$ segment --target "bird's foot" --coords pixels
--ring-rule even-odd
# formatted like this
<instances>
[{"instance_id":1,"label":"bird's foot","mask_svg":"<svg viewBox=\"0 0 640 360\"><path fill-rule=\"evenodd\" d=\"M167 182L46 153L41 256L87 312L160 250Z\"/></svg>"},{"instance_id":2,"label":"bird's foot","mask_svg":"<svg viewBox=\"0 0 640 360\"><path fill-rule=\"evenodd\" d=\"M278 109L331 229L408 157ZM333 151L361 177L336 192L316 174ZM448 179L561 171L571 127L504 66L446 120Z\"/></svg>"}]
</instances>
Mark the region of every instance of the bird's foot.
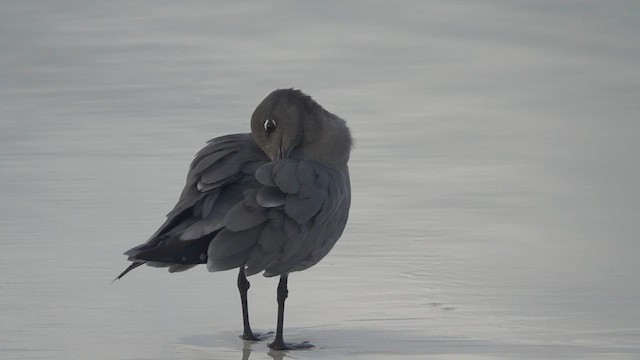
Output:
<instances>
[{"instance_id":1,"label":"bird's foot","mask_svg":"<svg viewBox=\"0 0 640 360\"><path fill-rule=\"evenodd\" d=\"M280 340L276 339L272 343L268 344L269 347L274 350L302 350L309 349L314 347L315 346L307 341L306 341L299 343L285 343L281 338Z\"/></svg>"},{"instance_id":2,"label":"bird's foot","mask_svg":"<svg viewBox=\"0 0 640 360\"><path fill-rule=\"evenodd\" d=\"M242 340L249 341L260 341L261 339L256 336L254 335L256 334L244 334L239 336Z\"/></svg>"},{"instance_id":3,"label":"bird's foot","mask_svg":"<svg viewBox=\"0 0 640 360\"><path fill-rule=\"evenodd\" d=\"M269 338L273 333L272 331L261 333L256 332L248 331L239 336L242 340L249 341L263 341Z\"/></svg>"},{"instance_id":4,"label":"bird's foot","mask_svg":"<svg viewBox=\"0 0 640 360\"><path fill-rule=\"evenodd\" d=\"M274 350L289 350L290 348L286 346L286 345L282 339L275 339L273 342L268 344L269 347Z\"/></svg>"}]
</instances>

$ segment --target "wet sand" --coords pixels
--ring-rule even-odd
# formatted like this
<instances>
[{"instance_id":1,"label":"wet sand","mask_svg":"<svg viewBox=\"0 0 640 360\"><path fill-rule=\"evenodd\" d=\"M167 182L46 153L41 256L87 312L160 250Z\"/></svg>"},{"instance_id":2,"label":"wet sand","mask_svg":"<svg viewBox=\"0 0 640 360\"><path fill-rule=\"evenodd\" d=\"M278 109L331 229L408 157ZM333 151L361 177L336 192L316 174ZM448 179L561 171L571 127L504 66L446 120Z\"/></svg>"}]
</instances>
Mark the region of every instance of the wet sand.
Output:
<instances>
[{"instance_id":1,"label":"wet sand","mask_svg":"<svg viewBox=\"0 0 640 360\"><path fill-rule=\"evenodd\" d=\"M436 2L386 6L382 3L269 4L259 3L229 5L114 2L71 6L52 2L7 4L0 13L2 56L0 60L0 358L17 359L426 359L636 359L640 354L640 244L637 240L640 197L638 188L640 64L638 13L629 2L564 3ZM353 203L348 229L329 256L314 268L290 276L285 325L286 341L309 341L315 348L283 354L269 351L265 342L247 344L238 338L242 325L234 272L208 274L203 266L178 275L143 267L110 285L111 280L127 265L121 253L152 235L179 195L189 162L206 140L226 133L247 132L251 111L268 92L279 87L299 87L348 121L357 142L351 160ZM252 326L259 331L275 330L277 280L254 275L249 296Z\"/></svg>"}]
</instances>

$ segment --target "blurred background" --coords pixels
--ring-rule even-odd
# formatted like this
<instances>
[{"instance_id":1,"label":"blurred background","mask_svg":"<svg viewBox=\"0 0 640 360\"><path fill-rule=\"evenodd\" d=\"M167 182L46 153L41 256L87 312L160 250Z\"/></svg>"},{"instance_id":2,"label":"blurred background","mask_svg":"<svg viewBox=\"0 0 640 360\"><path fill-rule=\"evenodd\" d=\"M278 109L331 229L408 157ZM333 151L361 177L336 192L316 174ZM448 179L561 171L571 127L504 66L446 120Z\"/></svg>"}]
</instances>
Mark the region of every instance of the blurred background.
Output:
<instances>
[{"instance_id":1,"label":"blurred background","mask_svg":"<svg viewBox=\"0 0 640 360\"><path fill-rule=\"evenodd\" d=\"M330 255L314 268L290 276L284 339L311 342L317 347L285 355L297 359L637 359L640 355L640 222L640 120L640 6L634 1L355 1L295 2L121 1L99 2L45 1L1 2L0 6L0 359L278 359L283 355L267 351L266 343L246 344L236 337L243 329L234 272L209 274L203 266L178 275L145 267L110 285L111 280L127 265L122 252L148 239L177 200L193 155L213 136L249 131L249 119L256 105L275 88L299 88L348 122L356 142L350 161L353 201L348 228ZM275 330L277 280L254 276L249 297L253 327L262 331Z\"/></svg>"}]
</instances>

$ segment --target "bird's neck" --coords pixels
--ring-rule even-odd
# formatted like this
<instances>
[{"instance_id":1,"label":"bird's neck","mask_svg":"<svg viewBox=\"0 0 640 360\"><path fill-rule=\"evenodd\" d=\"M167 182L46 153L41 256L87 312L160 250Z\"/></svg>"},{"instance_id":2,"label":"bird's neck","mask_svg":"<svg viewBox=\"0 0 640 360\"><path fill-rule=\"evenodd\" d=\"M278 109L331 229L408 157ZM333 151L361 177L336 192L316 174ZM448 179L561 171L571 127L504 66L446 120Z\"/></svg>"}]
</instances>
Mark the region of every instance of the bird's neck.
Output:
<instances>
[{"instance_id":1,"label":"bird's neck","mask_svg":"<svg viewBox=\"0 0 640 360\"><path fill-rule=\"evenodd\" d=\"M309 127L305 129L305 134L304 147L302 150L304 158L316 160L325 163L330 164L337 168L341 168L345 166L348 161L352 143L352 139L348 128L345 121L333 114L321 109L320 113L314 114L314 121L309 122Z\"/></svg>"}]
</instances>

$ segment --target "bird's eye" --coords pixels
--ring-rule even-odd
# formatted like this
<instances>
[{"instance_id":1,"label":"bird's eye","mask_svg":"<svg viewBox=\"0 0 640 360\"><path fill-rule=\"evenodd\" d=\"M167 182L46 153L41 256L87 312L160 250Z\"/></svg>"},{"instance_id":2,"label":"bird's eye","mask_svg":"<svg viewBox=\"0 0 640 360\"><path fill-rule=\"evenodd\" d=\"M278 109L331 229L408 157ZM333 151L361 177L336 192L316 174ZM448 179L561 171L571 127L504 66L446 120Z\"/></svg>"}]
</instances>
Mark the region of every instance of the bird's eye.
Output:
<instances>
[{"instance_id":1,"label":"bird's eye","mask_svg":"<svg viewBox=\"0 0 640 360\"><path fill-rule=\"evenodd\" d=\"M269 133L273 132L276 128L277 125L275 120L271 119L267 119L264 123L264 130L268 133Z\"/></svg>"}]
</instances>

